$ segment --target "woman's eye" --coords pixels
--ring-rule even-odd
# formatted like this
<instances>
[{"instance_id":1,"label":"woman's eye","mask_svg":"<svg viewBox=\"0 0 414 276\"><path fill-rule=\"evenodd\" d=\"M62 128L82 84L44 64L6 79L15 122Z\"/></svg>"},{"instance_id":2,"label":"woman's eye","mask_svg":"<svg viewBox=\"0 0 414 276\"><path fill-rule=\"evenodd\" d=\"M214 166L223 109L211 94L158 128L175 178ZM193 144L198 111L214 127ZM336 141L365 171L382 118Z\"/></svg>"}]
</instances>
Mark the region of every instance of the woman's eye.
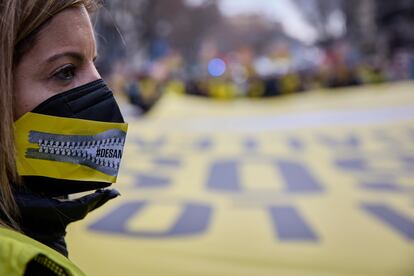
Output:
<instances>
[{"instance_id":1,"label":"woman's eye","mask_svg":"<svg viewBox=\"0 0 414 276\"><path fill-rule=\"evenodd\" d=\"M75 76L75 72L76 68L74 65L67 65L62 68L58 70L53 74L53 78L54 78L61 81L68 81L72 80Z\"/></svg>"}]
</instances>

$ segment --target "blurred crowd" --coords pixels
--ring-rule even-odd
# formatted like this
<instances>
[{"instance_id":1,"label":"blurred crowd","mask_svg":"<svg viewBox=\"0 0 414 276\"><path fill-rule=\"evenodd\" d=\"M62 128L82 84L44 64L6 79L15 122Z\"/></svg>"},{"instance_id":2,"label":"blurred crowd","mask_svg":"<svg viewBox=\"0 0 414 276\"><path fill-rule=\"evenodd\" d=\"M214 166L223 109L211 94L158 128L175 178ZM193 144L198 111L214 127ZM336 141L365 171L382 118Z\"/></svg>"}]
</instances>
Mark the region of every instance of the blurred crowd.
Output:
<instances>
[{"instance_id":1,"label":"blurred crowd","mask_svg":"<svg viewBox=\"0 0 414 276\"><path fill-rule=\"evenodd\" d=\"M414 79L414 56L411 52L398 51L390 58L385 60L374 56L368 58L357 51L351 44L344 41L335 41L329 45L306 47L302 45L290 45L284 42L275 43L264 53L258 54L248 47L242 47L236 51L232 51L225 54L219 53L215 46L208 43L201 48L197 64L192 67L191 74L186 67L183 58L178 52L172 51L160 58L150 62L138 70L131 70L121 63L115 71L112 77L113 83L117 90L125 93L132 104L137 105L145 114L164 92L194 95L219 99L231 99L239 97L270 97L324 88L334 88L352 86L364 84L375 84L392 81Z\"/></svg>"},{"instance_id":2,"label":"blurred crowd","mask_svg":"<svg viewBox=\"0 0 414 276\"><path fill-rule=\"evenodd\" d=\"M412 31L414 24L414 2L410 0L381 1L377 0L287 0L284 5L275 1L203 0L105 0L107 12L97 13L95 27L98 34L99 56L97 64L100 71L111 83L115 91L122 92L144 113L148 111L163 93L187 94L219 99L270 97L318 89L328 89L333 92L334 88L414 79L414 36ZM244 10L233 13L235 7L242 8L244 2Z\"/></svg>"}]
</instances>

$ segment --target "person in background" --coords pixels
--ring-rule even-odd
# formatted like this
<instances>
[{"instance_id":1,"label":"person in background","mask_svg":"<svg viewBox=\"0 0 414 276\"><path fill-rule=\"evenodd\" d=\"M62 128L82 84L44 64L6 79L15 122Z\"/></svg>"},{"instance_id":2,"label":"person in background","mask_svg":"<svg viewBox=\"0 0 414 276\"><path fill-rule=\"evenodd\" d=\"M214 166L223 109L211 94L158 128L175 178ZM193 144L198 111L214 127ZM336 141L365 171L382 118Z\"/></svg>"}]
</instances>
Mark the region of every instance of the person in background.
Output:
<instances>
[{"instance_id":1,"label":"person in background","mask_svg":"<svg viewBox=\"0 0 414 276\"><path fill-rule=\"evenodd\" d=\"M115 182L127 129L115 99L95 68L96 45L89 14L99 8L99 2L91 0L0 0L0 111L0 275L85 275L69 259L65 241L66 227L69 223L82 219L91 211L120 194L115 190L105 188ZM97 190L77 199L68 199L68 194Z\"/></svg>"}]
</instances>

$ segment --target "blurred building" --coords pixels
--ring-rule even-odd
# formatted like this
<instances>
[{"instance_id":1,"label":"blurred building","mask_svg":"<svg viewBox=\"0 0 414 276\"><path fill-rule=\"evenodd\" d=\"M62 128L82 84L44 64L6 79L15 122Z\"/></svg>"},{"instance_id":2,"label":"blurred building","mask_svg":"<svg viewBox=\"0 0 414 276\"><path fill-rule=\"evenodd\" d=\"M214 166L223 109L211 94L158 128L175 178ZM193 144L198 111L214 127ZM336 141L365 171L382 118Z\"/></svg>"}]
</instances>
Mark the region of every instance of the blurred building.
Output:
<instances>
[{"instance_id":1,"label":"blurred building","mask_svg":"<svg viewBox=\"0 0 414 276\"><path fill-rule=\"evenodd\" d=\"M414 22L414 1L408 0L396 0L392 1L384 0L366 0L362 1L356 0L343 1L344 11L347 21L347 37L359 44L361 48L371 52L376 49L381 52L391 55L398 49L413 49L414 43L414 34L413 30Z\"/></svg>"}]
</instances>

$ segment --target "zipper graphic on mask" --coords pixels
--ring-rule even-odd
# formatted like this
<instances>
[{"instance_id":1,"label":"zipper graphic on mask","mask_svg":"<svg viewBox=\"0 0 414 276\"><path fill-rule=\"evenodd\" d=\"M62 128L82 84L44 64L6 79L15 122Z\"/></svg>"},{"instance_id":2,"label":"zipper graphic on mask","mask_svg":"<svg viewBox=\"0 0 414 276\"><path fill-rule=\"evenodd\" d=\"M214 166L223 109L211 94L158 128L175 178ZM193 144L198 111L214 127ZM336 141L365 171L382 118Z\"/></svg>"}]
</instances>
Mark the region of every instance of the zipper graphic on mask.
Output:
<instances>
[{"instance_id":1,"label":"zipper graphic on mask","mask_svg":"<svg viewBox=\"0 0 414 276\"><path fill-rule=\"evenodd\" d=\"M26 152L26 158L63 162L83 165L94 169L106 174L113 176L117 176L125 142L126 133L118 129L113 129L98 134L89 136L83 135L68 135L54 134L35 131L30 131L29 136L29 142L38 145L38 148L28 148Z\"/></svg>"}]
</instances>

